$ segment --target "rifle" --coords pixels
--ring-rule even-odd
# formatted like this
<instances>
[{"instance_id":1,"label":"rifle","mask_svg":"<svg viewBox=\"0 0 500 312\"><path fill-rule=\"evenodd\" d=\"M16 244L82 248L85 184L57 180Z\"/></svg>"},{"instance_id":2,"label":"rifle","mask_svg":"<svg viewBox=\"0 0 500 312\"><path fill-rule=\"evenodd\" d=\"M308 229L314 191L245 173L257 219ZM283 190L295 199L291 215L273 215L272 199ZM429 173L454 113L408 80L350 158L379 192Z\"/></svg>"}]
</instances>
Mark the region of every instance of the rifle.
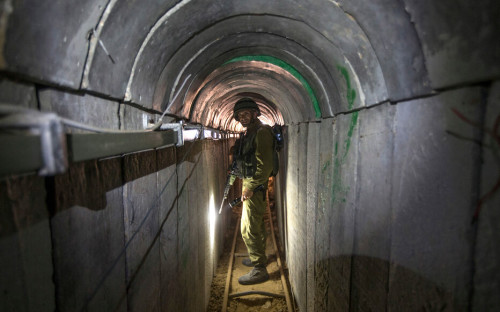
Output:
<instances>
[{"instance_id":1,"label":"rifle","mask_svg":"<svg viewBox=\"0 0 500 312\"><path fill-rule=\"evenodd\" d=\"M221 214L223 207L224 202L227 198L231 187L233 185L236 178L236 176L234 173L237 165L236 161L233 161L233 162L228 173L226 180L226 185L224 191L223 197L219 211L219 214Z\"/></svg>"},{"instance_id":2,"label":"rifle","mask_svg":"<svg viewBox=\"0 0 500 312\"><path fill-rule=\"evenodd\" d=\"M242 201L240 196L229 203L229 206L232 208L237 205L241 203ZM255 193L262 190L263 192L264 188L264 185L258 185L253 191L253 193Z\"/></svg>"}]
</instances>

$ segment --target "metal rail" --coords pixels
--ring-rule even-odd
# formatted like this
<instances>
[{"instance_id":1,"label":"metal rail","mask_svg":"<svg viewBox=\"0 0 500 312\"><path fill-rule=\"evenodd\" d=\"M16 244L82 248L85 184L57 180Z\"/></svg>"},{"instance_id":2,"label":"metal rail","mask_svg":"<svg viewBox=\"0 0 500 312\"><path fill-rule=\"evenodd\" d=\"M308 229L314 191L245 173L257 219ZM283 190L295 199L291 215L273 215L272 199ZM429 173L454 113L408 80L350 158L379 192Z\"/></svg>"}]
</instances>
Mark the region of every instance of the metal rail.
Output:
<instances>
[{"instance_id":1,"label":"metal rail","mask_svg":"<svg viewBox=\"0 0 500 312\"><path fill-rule=\"evenodd\" d=\"M227 310L228 298L232 272L232 270L234 259L234 254L236 245L236 241L240 223L240 218L238 218L237 223L235 228L235 232L233 238L231 253L230 259L228 267L228 272L226 280L226 284L224 294L222 312L226 312Z\"/></svg>"},{"instance_id":2,"label":"metal rail","mask_svg":"<svg viewBox=\"0 0 500 312\"><path fill-rule=\"evenodd\" d=\"M64 173L67 169L70 162L74 162L118 156L160 148L172 145L180 146L184 145L184 131L196 131L196 139L210 138L215 140L224 138L226 134L220 130L193 124L185 124L182 120L177 123L162 123L165 113L161 116L158 122L143 130L122 130L96 127L65 118L51 112L46 112L0 103L0 167L0 177L30 173L37 170L39 175L48 176ZM74 128L93 133L65 133L66 127Z\"/></svg>"},{"instance_id":3,"label":"metal rail","mask_svg":"<svg viewBox=\"0 0 500 312\"><path fill-rule=\"evenodd\" d=\"M267 210L269 215L269 219L272 235L271 235L273 242L275 250L277 262L280 272L281 280L283 287L288 311L291 312L293 311L291 299L289 295L289 291L284 273L282 266L280 257L279 252L277 246L274 229L270 207L269 200L269 196L268 192L266 192L267 200Z\"/></svg>"},{"instance_id":4,"label":"metal rail","mask_svg":"<svg viewBox=\"0 0 500 312\"><path fill-rule=\"evenodd\" d=\"M235 257L243 256L247 256L247 254L235 253L236 244L236 240L239 232L240 218L238 218L234 234L233 239L227 275L222 308L222 312L226 312L227 310L228 300L234 298L251 295L260 295L278 298L284 298L286 302L288 312L294 312L285 276L277 246L271 212L269 204L269 195L266 191L267 201L267 212L271 230L271 234L278 266L280 273L281 282L283 287L284 295L255 290L229 294Z\"/></svg>"},{"instance_id":5,"label":"metal rail","mask_svg":"<svg viewBox=\"0 0 500 312\"><path fill-rule=\"evenodd\" d=\"M50 153L44 153L44 147L39 135L7 135L0 134L0 175L1 177L13 174L20 174L41 170L46 167L46 159L55 159L49 163L56 163L52 167L59 168L47 170L44 175L50 175L63 172L66 169L68 161L73 162L104 158L136 152L160 148L177 144L177 135L172 131L157 131L159 132L113 134L104 133L92 134L64 134L64 144L58 146L59 153L55 153L55 156ZM45 154L50 154L49 157Z\"/></svg>"}]
</instances>

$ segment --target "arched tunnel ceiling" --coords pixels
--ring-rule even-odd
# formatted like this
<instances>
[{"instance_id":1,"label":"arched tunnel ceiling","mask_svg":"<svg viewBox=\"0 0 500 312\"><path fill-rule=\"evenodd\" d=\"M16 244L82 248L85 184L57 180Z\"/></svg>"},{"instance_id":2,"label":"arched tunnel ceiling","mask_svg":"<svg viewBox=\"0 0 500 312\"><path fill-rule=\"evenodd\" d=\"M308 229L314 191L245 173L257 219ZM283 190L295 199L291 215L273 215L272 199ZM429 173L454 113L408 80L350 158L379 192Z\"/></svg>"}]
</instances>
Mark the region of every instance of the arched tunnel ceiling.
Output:
<instances>
[{"instance_id":1,"label":"arched tunnel ceiling","mask_svg":"<svg viewBox=\"0 0 500 312\"><path fill-rule=\"evenodd\" d=\"M265 118L274 123L283 124L283 117L290 122L299 122L305 118L313 120L315 112L309 96L301 82L283 68L266 62L254 61L240 61L226 64L211 73L198 89L188 95L185 102L192 103L190 120L211 126L215 128L226 128L235 129L236 126L231 118L233 104L242 97L252 97L261 107L261 111Z\"/></svg>"},{"instance_id":2,"label":"arched tunnel ceiling","mask_svg":"<svg viewBox=\"0 0 500 312\"><path fill-rule=\"evenodd\" d=\"M242 1L229 0L213 1L194 0L172 1L145 1L89 0L72 3L61 1L42 2L35 0L16 1L6 0L0 17L0 69L50 84L84 90L113 99L124 100L161 112L185 79L189 75L180 100L170 106L168 111L184 118L221 127L229 127L229 121L217 120L218 112L207 103L200 103L199 99L212 99L207 90L217 94L212 73L221 73L221 86L240 76L239 88L226 93L229 98L240 92L248 92L265 97L270 112L277 108L285 123L318 119L318 112L311 113L311 103L296 100L305 94L301 88L292 88L300 96L289 102L293 107L283 107L284 84L273 84L271 80L278 81L276 69L264 73L262 64L251 63L236 65L231 75L224 66L228 60L243 56L269 56L282 61L301 74L317 98L321 118L384 101L409 98L429 93L435 87L452 86L454 81L479 81L497 76L500 70L495 60L499 50L497 36L498 20L480 18L476 12L491 12L491 1L464 5L448 0L437 3L429 0L417 3L409 1L343 1L321 0L270 1L266 0ZM231 105L228 99L220 99L220 105ZM492 49L476 49L477 46L492 46ZM457 64L476 69L470 72ZM432 64L432 70L428 71L426 64ZM289 84L294 80L282 79ZM249 81L250 77L261 83ZM446 42L441 38L453 38Z\"/></svg>"},{"instance_id":3,"label":"arched tunnel ceiling","mask_svg":"<svg viewBox=\"0 0 500 312\"><path fill-rule=\"evenodd\" d=\"M170 68L161 75L158 68L153 71L135 73L129 84L130 96L136 103L142 98L147 99L143 104L150 103L153 85L171 85L178 80L175 76L184 72L197 74L208 65L213 70L232 57L248 54L259 54L270 53L271 56L280 57L294 68L301 69L316 92L326 96L322 99L324 115L331 116L333 111L344 111L349 109L338 100L346 98L339 95L345 83L337 68L346 68L350 76L359 75L364 83L362 92L372 95L371 102L378 102L388 97L380 67L372 50L362 32L351 29L360 39L358 43L342 34L348 27L355 28L355 24L347 18L346 22L354 24L349 26L337 25L338 33L330 39L306 24L289 18L267 15L260 16L250 15L227 17L208 26L200 32L183 42L184 45L175 50L176 42L157 39L158 46L147 46L138 62L149 62L155 59L157 64L164 64ZM154 37L163 38L172 30L165 26L158 30ZM336 44L347 45L353 51L341 51ZM364 62L358 62L361 56ZM325 88L330 94L325 95ZM144 63L140 68L148 66ZM329 98L337 100L329 102ZM363 106L360 101L357 106Z\"/></svg>"},{"instance_id":4,"label":"arched tunnel ceiling","mask_svg":"<svg viewBox=\"0 0 500 312\"><path fill-rule=\"evenodd\" d=\"M359 29L349 31L356 34L360 42L355 42L346 36L345 25L333 25L339 30L335 37L329 38L303 22L281 16L267 15L241 15L229 17L212 24L190 38L175 51L173 47L177 44L168 40L155 40L159 46L151 47L145 45L144 55L137 62L161 58L156 63L162 64L167 63L161 74L151 75L151 71L134 74L128 85L127 95L131 101L138 102L144 99L143 105L150 103L153 90L152 86L156 85L153 103L154 109L163 109L176 91L175 87L189 74L195 73L188 92L199 89L199 85L210 73L229 59L244 55L268 55L281 60L300 73L311 87L314 96L318 95L321 108L312 119L310 114L304 114L297 118L288 119L285 114L285 123L310 120L324 116L332 116L335 112L346 111L364 105L364 94L368 95L371 102L379 102L387 98L387 93L380 67L367 39ZM358 85L360 95L355 105L346 101L350 82L355 83L363 80L364 86ZM184 101L182 107L170 106L169 112L185 117L190 115L192 101ZM152 37L165 37L166 33L172 31L162 26ZM352 51L342 51L337 47L337 43L348 42ZM288 101L289 105L293 103L305 106L312 106L307 102L294 102ZM350 28L356 28L354 23L343 15ZM248 75L240 75L240 79L250 79ZM349 53L354 62L350 62L346 57ZM355 66L362 78L350 79L358 75ZM185 99L195 98L189 94ZM364 62L358 62L359 58L364 58Z\"/></svg>"},{"instance_id":5,"label":"arched tunnel ceiling","mask_svg":"<svg viewBox=\"0 0 500 312\"><path fill-rule=\"evenodd\" d=\"M133 39L140 41L140 49L134 49L139 42L123 53L128 53L129 64L120 68L109 62L109 57L98 50L93 59L88 78L89 82L89 89L106 88L107 93L123 96L125 92L124 87L129 83L133 99L149 98L163 68L181 47L190 41L195 41L200 48L213 41L218 46L218 41L232 34L246 32L274 34L300 44L304 48L313 48L326 51L327 57L322 56L324 62L333 63L328 65L335 68L336 64L345 65L346 57L360 76L366 73L362 80L366 85L375 84L370 89L377 90L380 83L385 89L384 81L377 59L368 39L357 23L332 3L320 5L310 4L307 9L272 2L260 5L253 1L249 5L242 1L232 1L230 6L221 6L219 2L193 1L183 1L167 12L156 22L149 33ZM235 49L245 42L231 41L231 48ZM104 42L115 41L105 37L104 26L101 38ZM188 54L193 57L200 49L192 49ZM110 74L118 79L107 79ZM276 47L272 40L267 44ZM277 47L286 49L286 45ZM105 71L107 76L99 73ZM124 74L131 71L130 75Z\"/></svg>"}]
</instances>

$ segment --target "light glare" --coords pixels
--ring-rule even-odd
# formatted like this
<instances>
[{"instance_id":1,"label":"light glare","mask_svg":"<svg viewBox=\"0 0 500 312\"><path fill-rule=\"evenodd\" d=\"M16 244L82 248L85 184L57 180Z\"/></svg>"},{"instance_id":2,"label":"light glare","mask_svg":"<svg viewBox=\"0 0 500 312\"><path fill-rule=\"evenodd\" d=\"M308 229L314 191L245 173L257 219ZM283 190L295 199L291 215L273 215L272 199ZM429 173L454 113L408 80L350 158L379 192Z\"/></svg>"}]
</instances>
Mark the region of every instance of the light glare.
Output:
<instances>
[{"instance_id":1,"label":"light glare","mask_svg":"<svg viewBox=\"0 0 500 312\"><path fill-rule=\"evenodd\" d=\"M210 195L209 208L209 221L210 237L210 241L211 251L213 251L214 245L215 235L216 215L216 211L214 198L213 194Z\"/></svg>"}]
</instances>

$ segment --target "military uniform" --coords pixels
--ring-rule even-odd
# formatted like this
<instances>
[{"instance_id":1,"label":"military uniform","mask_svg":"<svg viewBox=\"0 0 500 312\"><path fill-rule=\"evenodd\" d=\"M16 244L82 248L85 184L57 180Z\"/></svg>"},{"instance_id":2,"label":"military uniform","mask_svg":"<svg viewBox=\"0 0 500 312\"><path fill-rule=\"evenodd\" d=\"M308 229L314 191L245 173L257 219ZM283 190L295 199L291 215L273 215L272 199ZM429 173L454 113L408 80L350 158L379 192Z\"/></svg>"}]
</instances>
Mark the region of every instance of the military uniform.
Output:
<instances>
[{"instance_id":1,"label":"military uniform","mask_svg":"<svg viewBox=\"0 0 500 312\"><path fill-rule=\"evenodd\" d=\"M242 140L244 154L254 151L255 155L256 169L254 175L251 177L243 179L243 189L253 190L259 186L264 185L263 190L255 192L251 198L243 201L243 208L241 222L241 233L249 254L250 259L254 265L265 266L267 261L265 252L266 246L266 230L264 220L267 205L265 196L267 187L268 179L273 169L273 135L270 129L262 125L263 124L258 120L248 128Z\"/></svg>"},{"instance_id":2,"label":"military uniform","mask_svg":"<svg viewBox=\"0 0 500 312\"><path fill-rule=\"evenodd\" d=\"M238 279L239 283L245 285L257 284L269 280L269 275L266 268L267 261L265 252L266 240L266 230L264 220L266 209L266 194L268 179L274 169L274 138L272 130L268 126L264 126L257 117L260 115L260 109L256 102L250 98L242 98L235 103L233 114L234 119L247 129L244 135L237 140L235 158L235 175L243 179L243 188L242 192L243 208L241 222L241 233L249 254L249 258L242 259L242 263L247 266L253 266L252 270Z\"/></svg>"}]
</instances>

